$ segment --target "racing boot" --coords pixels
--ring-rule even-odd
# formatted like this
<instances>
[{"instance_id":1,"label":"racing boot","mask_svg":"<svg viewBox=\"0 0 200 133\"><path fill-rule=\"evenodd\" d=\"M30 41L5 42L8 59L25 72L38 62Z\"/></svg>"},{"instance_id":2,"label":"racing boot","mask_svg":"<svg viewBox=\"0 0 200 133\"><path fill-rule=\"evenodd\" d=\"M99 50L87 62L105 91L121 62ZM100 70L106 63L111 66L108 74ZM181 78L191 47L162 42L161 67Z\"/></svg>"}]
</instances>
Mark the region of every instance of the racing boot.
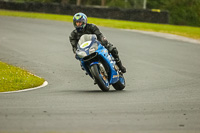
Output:
<instances>
[{"instance_id":1,"label":"racing boot","mask_svg":"<svg viewBox=\"0 0 200 133\"><path fill-rule=\"evenodd\" d=\"M122 73L126 73L126 68L123 66L121 61L119 57L117 48L115 47L110 43L108 43L106 47L108 49L109 53L111 53L115 60L117 65L118 66Z\"/></svg>"},{"instance_id":2,"label":"racing boot","mask_svg":"<svg viewBox=\"0 0 200 133\"><path fill-rule=\"evenodd\" d=\"M121 60L117 60L119 61L116 61L117 66L118 66L122 73L126 73L126 69L122 64Z\"/></svg>"}]
</instances>

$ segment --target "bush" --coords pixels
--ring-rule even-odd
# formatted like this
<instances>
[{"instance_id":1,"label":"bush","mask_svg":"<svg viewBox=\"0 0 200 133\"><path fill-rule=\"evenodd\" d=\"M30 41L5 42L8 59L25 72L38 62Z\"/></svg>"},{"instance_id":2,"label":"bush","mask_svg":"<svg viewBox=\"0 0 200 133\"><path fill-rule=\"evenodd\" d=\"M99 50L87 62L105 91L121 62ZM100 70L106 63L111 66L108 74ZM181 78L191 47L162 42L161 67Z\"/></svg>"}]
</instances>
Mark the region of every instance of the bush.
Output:
<instances>
[{"instance_id":1,"label":"bush","mask_svg":"<svg viewBox=\"0 0 200 133\"><path fill-rule=\"evenodd\" d=\"M171 24L182 25L196 26L200 26L200 1L198 0L148 0L147 7L152 9L153 8L157 8L165 10L168 10L170 15L170 22Z\"/></svg>"},{"instance_id":2,"label":"bush","mask_svg":"<svg viewBox=\"0 0 200 133\"><path fill-rule=\"evenodd\" d=\"M170 23L175 24L182 25L199 26L200 26L200 1L198 0L179 0L175 1L171 0L167 6L166 4L166 9L169 10L170 14Z\"/></svg>"}]
</instances>

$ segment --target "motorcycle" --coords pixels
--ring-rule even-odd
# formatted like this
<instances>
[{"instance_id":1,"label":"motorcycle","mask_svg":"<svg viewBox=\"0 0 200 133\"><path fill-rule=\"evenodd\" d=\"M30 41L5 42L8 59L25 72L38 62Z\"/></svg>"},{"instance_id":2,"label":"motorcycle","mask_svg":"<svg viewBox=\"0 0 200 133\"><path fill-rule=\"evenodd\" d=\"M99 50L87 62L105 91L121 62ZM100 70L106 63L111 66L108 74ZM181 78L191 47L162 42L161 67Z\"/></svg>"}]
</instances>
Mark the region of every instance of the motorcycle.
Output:
<instances>
[{"instance_id":1,"label":"motorcycle","mask_svg":"<svg viewBox=\"0 0 200 133\"><path fill-rule=\"evenodd\" d=\"M97 39L96 35L94 34L84 34L86 35L82 35L78 42L76 53L76 58L80 61L82 69L86 71L86 75L88 75L94 80L94 84L97 84L101 90L105 92L109 91L111 85L113 86L115 90L123 90L125 87L125 79L122 72L119 69L113 57L108 51Z\"/></svg>"}]
</instances>

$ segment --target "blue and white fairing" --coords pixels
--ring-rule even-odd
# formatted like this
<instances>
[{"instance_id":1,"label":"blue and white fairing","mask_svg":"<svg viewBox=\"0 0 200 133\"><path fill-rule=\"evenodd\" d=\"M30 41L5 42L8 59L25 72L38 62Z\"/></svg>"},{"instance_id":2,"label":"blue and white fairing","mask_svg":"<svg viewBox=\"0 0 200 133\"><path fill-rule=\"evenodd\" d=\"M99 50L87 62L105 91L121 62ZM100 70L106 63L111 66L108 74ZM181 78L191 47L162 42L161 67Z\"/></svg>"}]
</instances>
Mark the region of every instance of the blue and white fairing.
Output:
<instances>
[{"instance_id":1,"label":"blue and white fairing","mask_svg":"<svg viewBox=\"0 0 200 133\"><path fill-rule=\"evenodd\" d=\"M97 39L96 35L86 34L82 36L81 37L78 43L76 54L77 55L79 60L80 60L81 64L83 67L91 77L93 77L92 76L89 69L84 60L84 58L86 58L92 54L97 53L98 57L102 59L104 63L102 64L109 64L107 65L109 68L109 84L113 84L117 82L119 79L119 73L115 67L116 67L116 61L115 63L114 59L111 54L109 54L107 49L103 46L100 43ZM98 59L96 60L92 60L94 61L90 62L89 66L91 66L95 64L99 64L100 63Z\"/></svg>"}]
</instances>

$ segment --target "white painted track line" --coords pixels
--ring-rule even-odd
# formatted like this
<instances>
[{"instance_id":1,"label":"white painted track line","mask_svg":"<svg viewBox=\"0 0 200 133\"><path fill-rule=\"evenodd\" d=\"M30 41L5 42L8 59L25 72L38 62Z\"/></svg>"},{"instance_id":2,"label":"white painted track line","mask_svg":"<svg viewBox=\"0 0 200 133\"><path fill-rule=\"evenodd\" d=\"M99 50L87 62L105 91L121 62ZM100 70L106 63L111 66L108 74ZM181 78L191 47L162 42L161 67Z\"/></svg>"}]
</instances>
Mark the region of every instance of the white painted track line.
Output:
<instances>
[{"instance_id":1,"label":"white painted track line","mask_svg":"<svg viewBox=\"0 0 200 133\"><path fill-rule=\"evenodd\" d=\"M0 92L0 94L2 93L6 94L4 93L10 94L8 93L13 93L22 92L34 90L44 87L48 85L48 82L46 80L42 85L37 87L25 89L16 91L10 91L4 92Z\"/></svg>"}]
</instances>

